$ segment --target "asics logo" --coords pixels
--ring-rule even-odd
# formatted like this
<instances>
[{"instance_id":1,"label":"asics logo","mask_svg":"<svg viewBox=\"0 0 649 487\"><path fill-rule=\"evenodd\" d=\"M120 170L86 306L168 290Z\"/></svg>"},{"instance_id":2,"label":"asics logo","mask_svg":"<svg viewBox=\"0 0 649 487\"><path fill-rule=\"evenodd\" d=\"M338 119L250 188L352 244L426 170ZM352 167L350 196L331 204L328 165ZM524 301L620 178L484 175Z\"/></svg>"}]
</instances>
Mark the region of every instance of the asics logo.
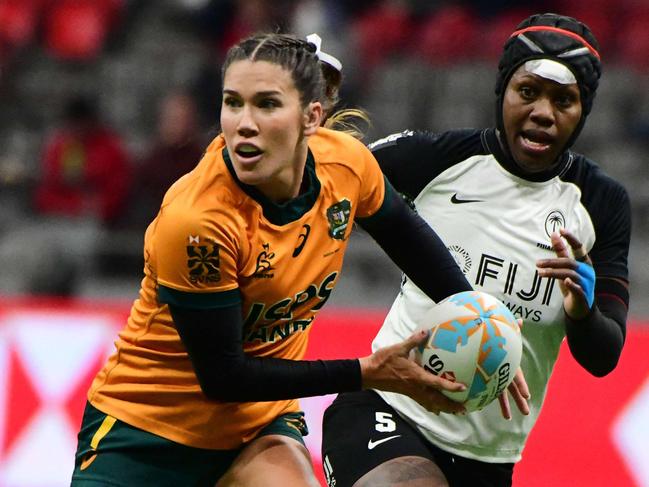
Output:
<instances>
[{"instance_id":1,"label":"asics logo","mask_svg":"<svg viewBox=\"0 0 649 487\"><path fill-rule=\"evenodd\" d=\"M389 437L383 438L375 441L371 439L368 442L367 448L370 450L374 449L377 446L381 444L396 438L400 437L402 435L395 435Z\"/></svg>"},{"instance_id":2,"label":"asics logo","mask_svg":"<svg viewBox=\"0 0 649 487\"><path fill-rule=\"evenodd\" d=\"M456 192L451 198L451 203L456 204L470 203L483 202L483 200L471 199L467 199L459 198Z\"/></svg>"},{"instance_id":3,"label":"asics logo","mask_svg":"<svg viewBox=\"0 0 649 487\"><path fill-rule=\"evenodd\" d=\"M292 256L297 257L302 251L307 241L311 228L309 224L303 224L303 231L298 237L298 246L294 250Z\"/></svg>"}]
</instances>

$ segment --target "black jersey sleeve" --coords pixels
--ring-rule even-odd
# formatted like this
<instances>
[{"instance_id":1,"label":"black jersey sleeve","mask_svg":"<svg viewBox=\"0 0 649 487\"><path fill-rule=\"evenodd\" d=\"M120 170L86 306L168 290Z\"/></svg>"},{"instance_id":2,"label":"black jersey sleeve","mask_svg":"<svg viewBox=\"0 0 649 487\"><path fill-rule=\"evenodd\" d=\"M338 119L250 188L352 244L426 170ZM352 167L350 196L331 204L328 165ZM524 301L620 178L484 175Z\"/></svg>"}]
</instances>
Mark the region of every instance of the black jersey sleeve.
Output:
<instances>
[{"instance_id":1,"label":"black jersey sleeve","mask_svg":"<svg viewBox=\"0 0 649 487\"><path fill-rule=\"evenodd\" d=\"M628 256L631 234L631 209L628 194L623 186L608 176L594 163L581 155L577 154L573 166L564 177L574 182L581 188L582 194L581 199L591 218L595 232L595 243L589 253L597 278L595 288L595 306L589 316L583 320L576 321L566 317L566 334L569 347L574 358L587 370L595 376L603 376L612 371L617 364L625 341L627 316L629 303L628 272Z\"/></svg>"},{"instance_id":2,"label":"black jersey sleeve","mask_svg":"<svg viewBox=\"0 0 649 487\"><path fill-rule=\"evenodd\" d=\"M187 350L203 393L210 399L231 402L266 401L296 398L359 390L362 384L359 360L331 360L297 361L274 358L248 356L243 350L243 325L241 304L234 305L205 309L190 309L169 305L174 324Z\"/></svg>"},{"instance_id":3,"label":"black jersey sleeve","mask_svg":"<svg viewBox=\"0 0 649 487\"><path fill-rule=\"evenodd\" d=\"M566 333L568 345L572 355L582 367L597 377L602 377L613 371L619 360L625 340L627 309L625 303L617 297L627 294L625 285L619 281L605 280L598 280L598 286L608 288L613 293L601 293L596 296L596 304L589 315L584 320L572 320L566 314Z\"/></svg>"},{"instance_id":4,"label":"black jersey sleeve","mask_svg":"<svg viewBox=\"0 0 649 487\"><path fill-rule=\"evenodd\" d=\"M399 268L423 291L436 303L456 292L473 290L443 242L426 221L410 208L386 180L386 195L381 209L372 217L356 219L360 226L370 234Z\"/></svg>"},{"instance_id":5,"label":"black jersey sleeve","mask_svg":"<svg viewBox=\"0 0 649 487\"><path fill-rule=\"evenodd\" d=\"M581 191L581 201L588 212L594 227L596 239L593 248L588 251L597 276L619 279L628 282L628 255L631 236L631 206L627 191L621 184L607 175L592 161L580 154L575 154L574 162L569 170L562 178L577 185Z\"/></svg>"},{"instance_id":6,"label":"black jersey sleeve","mask_svg":"<svg viewBox=\"0 0 649 487\"><path fill-rule=\"evenodd\" d=\"M594 201L590 200L586 203L590 213L593 217L596 235L596 242L590 254L597 275L622 279L628 279L628 255L631 236L631 207L628 193L620 184L610 184L600 189L601 198Z\"/></svg>"},{"instance_id":7,"label":"black jersey sleeve","mask_svg":"<svg viewBox=\"0 0 649 487\"><path fill-rule=\"evenodd\" d=\"M426 185L445 170L457 163L473 155L485 153L480 137L480 130L465 129L437 133L418 131L406 131L388 136L372 143L368 146L377 160L384 174L396 190L412 200L421 192Z\"/></svg>"}]
</instances>

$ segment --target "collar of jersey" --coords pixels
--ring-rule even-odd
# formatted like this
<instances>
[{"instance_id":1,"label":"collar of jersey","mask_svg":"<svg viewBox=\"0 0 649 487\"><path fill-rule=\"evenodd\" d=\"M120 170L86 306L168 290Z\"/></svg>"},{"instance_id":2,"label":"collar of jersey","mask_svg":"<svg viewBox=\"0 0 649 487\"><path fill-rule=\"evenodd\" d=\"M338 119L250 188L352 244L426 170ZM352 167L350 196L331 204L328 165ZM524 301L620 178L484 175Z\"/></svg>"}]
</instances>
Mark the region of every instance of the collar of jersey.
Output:
<instances>
[{"instance_id":1,"label":"collar of jersey","mask_svg":"<svg viewBox=\"0 0 649 487\"><path fill-rule=\"evenodd\" d=\"M506 170L517 177L534 182L544 182L563 174L568 170L572 162L572 156L569 149L562 154L560 163L549 169L544 171L532 173L526 171L520 167L506 151L504 151L498 139L498 135L495 128L491 128L484 131L482 135L482 139L487 149L496 159L499 164Z\"/></svg>"},{"instance_id":2,"label":"collar of jersey","mask_svg":"<svg viewBox=\"0 0 649 487\"><path fill-rule=\"evenodd\" d=\"M298 220L313 207L319 195L321 186L316 174L314 158L310 148L308 152L303 179L306 178L307 190L299 195L295 198L282 204L277 204L269 199L253 186L241 182L236 175L232 162L226 147L222 149L223 158L231 175L241 189L261 206L265 218L271 223L277 225L283 225Z\"/></svg>"}]
</instances>

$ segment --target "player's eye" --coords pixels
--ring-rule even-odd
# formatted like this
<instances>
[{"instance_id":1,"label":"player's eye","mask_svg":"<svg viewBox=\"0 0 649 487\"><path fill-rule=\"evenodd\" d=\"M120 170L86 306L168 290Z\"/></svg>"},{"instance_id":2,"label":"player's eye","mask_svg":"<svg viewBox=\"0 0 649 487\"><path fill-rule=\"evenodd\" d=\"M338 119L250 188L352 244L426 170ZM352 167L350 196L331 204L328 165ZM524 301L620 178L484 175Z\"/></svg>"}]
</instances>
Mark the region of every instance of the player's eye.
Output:
<instances>
[{"instance_id":1,"label":"player's eye","mask_svg":"<svg viewBox=\"0 0 649 487\"><path fill-rule=\"evenodd\" d=\"M241 100L233 96L228 96L226 95L223 99L223 104L229 107L239 107L242 105Z\"/></svg>"},{"instance_id":2,"label":"player's eye","mask_svg":"<svg viewBox=\"0 0 649 487\"><path fill-rule=\"evenodd\" d=\"M258 105L260 108L267 109L271 109L279 107L281 105L280 101L274 98L264 98L259 101Z\"/></svg>"},{"instance_id":3,"label":"player's eye","mask_svg":"<svg viewBox=\"0 0 649 487\"><path fill-rule=\"evenodd\" d=\"M577 102L576 97L570 94L564 94L566 95L561 95L557 97L556 102L559 107L564 108L568 108Z\"/></svg>"},{"instance_id":4,"label":"player's eye","mask_svg":"<svg viewBox=\"0 0 649 487\"><path fill-rule=\"evenodd\" d=\"M536 90L530 86L526 85L522 85L519 89L519 93L521 97L527 100L529 100L533 99L536 95Z\"/></svg>"}]
</instances>

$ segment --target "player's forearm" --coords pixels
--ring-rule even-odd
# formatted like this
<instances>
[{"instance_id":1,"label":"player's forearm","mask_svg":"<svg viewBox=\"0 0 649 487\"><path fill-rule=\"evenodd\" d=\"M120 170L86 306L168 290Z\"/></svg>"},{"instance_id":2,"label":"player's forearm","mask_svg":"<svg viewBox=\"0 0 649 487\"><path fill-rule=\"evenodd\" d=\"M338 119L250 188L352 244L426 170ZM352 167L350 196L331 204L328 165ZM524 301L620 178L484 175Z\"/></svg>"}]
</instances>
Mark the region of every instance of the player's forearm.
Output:
<instances>
[{"instance_id":1,"label":"player's forearm","mask_svg":"<svg viewBox=\"0 0 649 487\"><path fill-rule=\"evenodd\" d=\"M173 305L169 306L176 328L184 344L203 392L209 399L232 402L267 401L304 397L357 390L361 389L361 372L358 360L297 361L278 358L256 357L245 354L243 350L241 307L237 304L218 308L197 310L184 308Z\"/></svg>"},{"instance_id":2,"label":"player's forearm","mask_svg":"<svg viewBox=\"0 0 649 487\"><path fill-rule=\"evenodd\" d=\"M268 401L306 397L358 390L361 388L361 372L358 360L334 360L300 361L244 356L242 360L230 363L220 370L197 371L202 390L209 399L231 402Z\"/></svg>"},{"instance_id":3,"label":"player's forearm","mask_svg":"<svg viewBox=\"0 0 649 487\"><path fill-rule=\"evenodd\" d=\"M624 344L625 334L626 308L618 301L610 299L602 300L600 299L589 315L581 320L572 320L566 314L566 333L569 347L573 356L579 364L595 376L600 377L607 375L616 367Z\"/></svg>"}]
</instances>

